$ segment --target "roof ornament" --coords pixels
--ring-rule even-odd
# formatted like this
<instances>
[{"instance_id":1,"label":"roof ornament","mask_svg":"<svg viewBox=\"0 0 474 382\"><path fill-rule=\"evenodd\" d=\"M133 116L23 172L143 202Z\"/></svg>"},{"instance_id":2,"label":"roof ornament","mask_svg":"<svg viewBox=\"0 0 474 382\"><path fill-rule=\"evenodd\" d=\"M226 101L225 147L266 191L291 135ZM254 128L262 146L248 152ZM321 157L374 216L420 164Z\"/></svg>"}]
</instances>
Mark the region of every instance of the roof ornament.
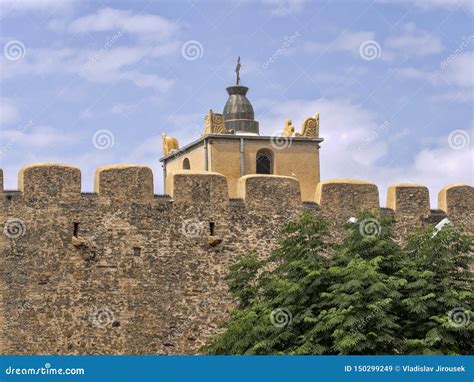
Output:
<instances>
[{"instance_id":1,"label":"roof ornament","mask_svg":"<svg viewBox=\"0 0 474 382\"><path fill-rule=\"evenodd\" d=\"M162 144L163 156L165 156L175 151L179 150L179 143L177 139L173 137L169 136L167 136L164 132L162 135Z\"/></svg>"},{"instance_id":2,"label":"roof ornament","mask_svg":"<svg viewBox=\"0 0 474 382\"><path fill-rule=\"evenodd\" d=\"M240 68L241 70L240 56L238 56L237 64L235 69L236 75L236 85L239 85L240 83Z\"/></svg>"}]
</instances>

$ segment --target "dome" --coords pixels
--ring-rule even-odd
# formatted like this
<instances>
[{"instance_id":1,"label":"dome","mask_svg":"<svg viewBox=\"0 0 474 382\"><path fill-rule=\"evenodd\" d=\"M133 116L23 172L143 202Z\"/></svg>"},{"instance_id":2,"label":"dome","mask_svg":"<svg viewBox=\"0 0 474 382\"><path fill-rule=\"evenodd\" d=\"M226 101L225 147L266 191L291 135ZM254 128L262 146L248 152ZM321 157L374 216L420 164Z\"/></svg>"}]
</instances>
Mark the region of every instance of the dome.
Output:
<instances>
[{"instance_id":1,"label":"dome","mask_svg":"<svg viewBox=\"0 0 474 382\"><path fill-rule=\"evenodd\" d=\"M229 97L225 105L223 113L225 126L226 130L233 130L237 134L242 134L249 133L259 135L259 126L258 122L254 120L254 111L252 106L246 96L248 89L248 87L237 85L235 86L231 86L226 89L229 95Z\"/></svg>"}]
</instances>

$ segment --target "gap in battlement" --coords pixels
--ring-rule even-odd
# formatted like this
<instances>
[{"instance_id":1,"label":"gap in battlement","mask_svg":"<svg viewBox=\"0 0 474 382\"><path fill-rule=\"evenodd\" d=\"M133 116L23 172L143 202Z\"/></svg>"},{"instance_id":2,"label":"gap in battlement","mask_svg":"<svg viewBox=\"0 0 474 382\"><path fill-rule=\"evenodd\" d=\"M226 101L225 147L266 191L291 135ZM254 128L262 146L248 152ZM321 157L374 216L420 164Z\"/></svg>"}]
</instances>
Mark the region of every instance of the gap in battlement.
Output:
<instances>
[{"instance_id":1,"label":"gap in battlement","mask_svg":"<svg viewBox=\"0 0 474 382\"><path fill-rule=\"evenodd\" d=\"M73 222L73 235L74 237L78 237L79 231L79 223L77 222Z\"/></svg>"},{"instance_id":2,"label":"gap in battlement","mask_svg":"<svg viewBox=\"0 0 474 382\"><path fill-rule=\"evenodd\" d=\"M99 195L95 192L81 192L81 196L86 197L93 197Z\"/></svg>"}]
</instances>

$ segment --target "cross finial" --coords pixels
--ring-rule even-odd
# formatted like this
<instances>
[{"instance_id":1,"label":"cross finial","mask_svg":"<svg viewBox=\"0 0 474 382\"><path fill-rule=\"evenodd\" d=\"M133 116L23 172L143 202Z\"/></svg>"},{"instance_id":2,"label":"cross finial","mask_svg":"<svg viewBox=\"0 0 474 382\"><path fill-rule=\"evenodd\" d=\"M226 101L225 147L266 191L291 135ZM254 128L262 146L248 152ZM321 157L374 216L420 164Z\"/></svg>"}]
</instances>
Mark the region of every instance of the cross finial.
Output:
<instances>
[{"instance_id":1,"label":"cross finial","mask_svg":"<svg viewBox=\"0 0 474 382\"><path fill-rule=\"evenodd\" d=\"M236 85L239 85L240 83L240 68L241 70L240 56L238 56L237 64L235 69L236 75Z\"/></svg>"}]
</instances>

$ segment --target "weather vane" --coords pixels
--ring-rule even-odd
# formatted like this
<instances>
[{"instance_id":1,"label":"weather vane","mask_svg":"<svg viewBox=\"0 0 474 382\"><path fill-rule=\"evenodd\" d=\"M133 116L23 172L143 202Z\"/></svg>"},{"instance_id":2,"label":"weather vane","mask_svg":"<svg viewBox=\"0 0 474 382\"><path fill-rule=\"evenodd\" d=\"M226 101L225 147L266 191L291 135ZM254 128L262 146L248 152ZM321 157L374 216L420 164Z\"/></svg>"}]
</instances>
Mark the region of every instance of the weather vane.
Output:
<instances>
[{"instance_id":1,"label":"weather vane","mask_svg":"<svg viewBox=\"0 0 474 382\"><path fill-rule=\"evenodd\" d=\"M240 56L238 56L237 64L235 70L237 78L236 83L236 85L239 85L240 83L240 71L241 67L240 60Z\"/></svg>"}]
</instances>

